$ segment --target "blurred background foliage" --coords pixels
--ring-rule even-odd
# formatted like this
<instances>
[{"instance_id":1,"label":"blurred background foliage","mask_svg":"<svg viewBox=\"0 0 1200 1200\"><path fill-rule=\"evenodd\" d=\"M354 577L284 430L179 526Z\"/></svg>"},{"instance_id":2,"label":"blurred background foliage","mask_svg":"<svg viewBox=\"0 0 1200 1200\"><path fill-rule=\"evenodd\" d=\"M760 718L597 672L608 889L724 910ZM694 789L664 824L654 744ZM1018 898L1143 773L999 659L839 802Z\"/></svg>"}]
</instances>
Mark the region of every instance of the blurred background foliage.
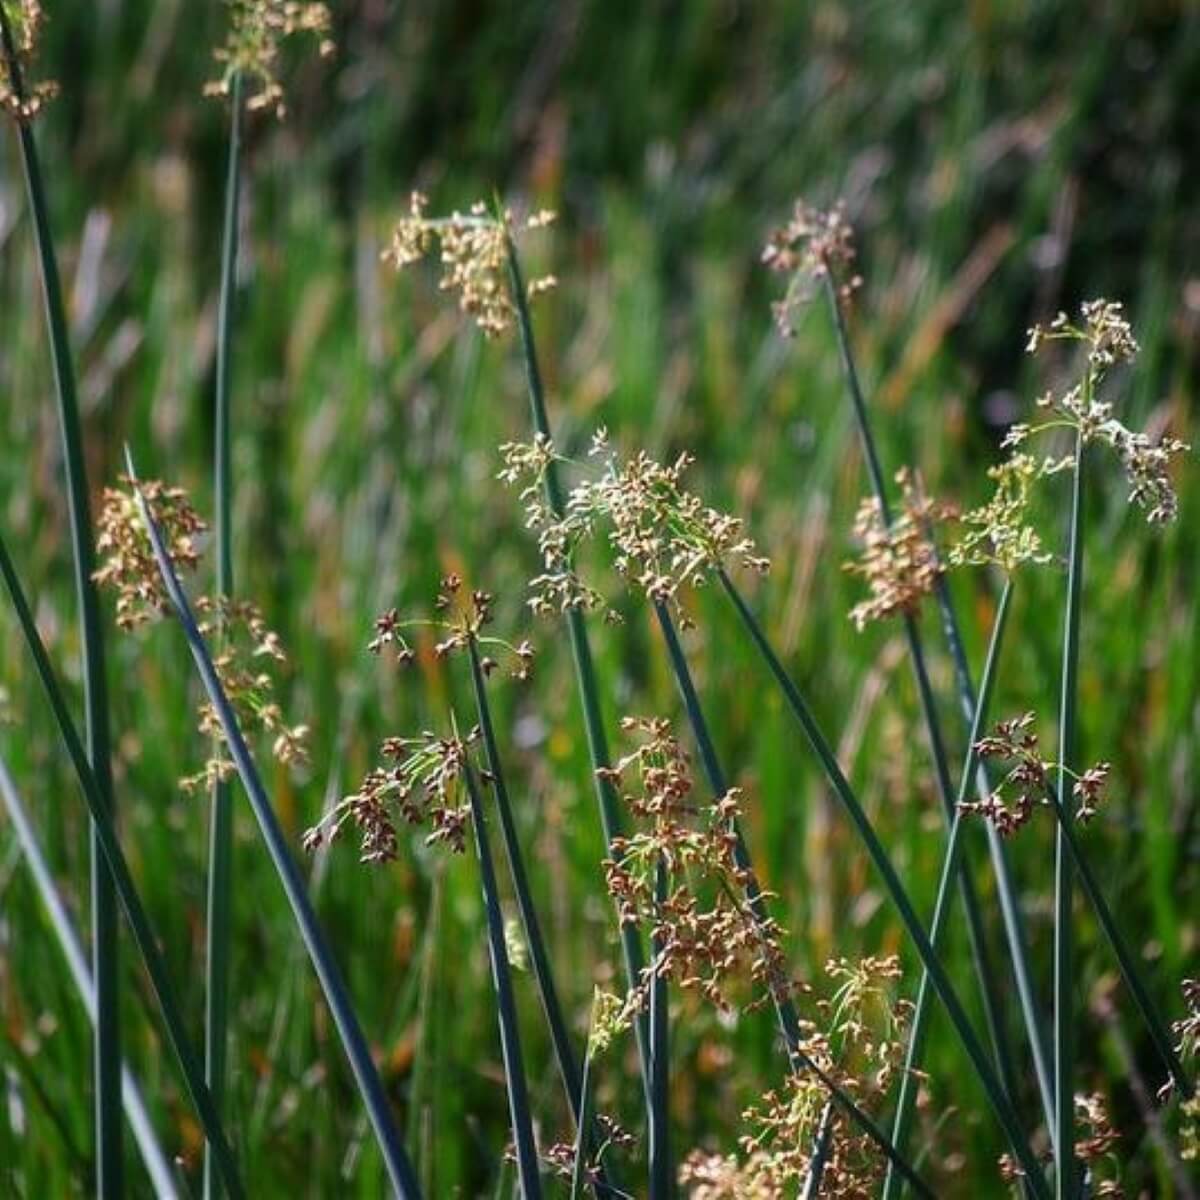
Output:
<instances>
[{"instance_id":1,"label":"blurred background foliage","mask_svg":"<svg viewBox=\"0 0 1200 1200\"><path fill-rule=\"evenodd\" d=\"M1097 294L1126 302L1144 351L1118 388L1125 419L1192 440L1200 310L1200 7L1192 3L879 2L346 0L335 5L338 57L287 64L288 119L250 122L234 389L238 588L261 602L293 655L287 712L314 727L311 770L272 778L276 807L295 836L361 776L381 735L443 725L467 681L446 676L425 645L416 674L402 674L363 653L374 614L391 605L421 615L448 569L499 593L497 632L534 638L543 653L534 684L495 688L519 812L565 995L582 1038L593 981L614 981L619 957L598 863L602 848L562 631L526 617L523 585L538 563L514 498L495 482L498 442L527 436L523 379L513 343L486 343L457 316L430 268L395 277L378 257L414 186L445 211L499 191L519 209L557 208L560 223L527 241L531 263L562 281L535 313L561 445L574 452L604 423L621 446L697 454L697 490L744 516L775 567L751 592L891 845L923 912L930 910L944 837L898 629L852 630L849 526L865 484L826 310L815 303L788 343L774 331L760 246L797 197L848 203L865 279L851 327L888 464L919 466L932 490L969 505L983 498L1001 432L1053 378L1022 355L1026 326ZM226 21L222 5L166 0L61 0L51 3L41 62L63 91L37 124L70 301L93 486L113 480L126 439L144 471L186 485L209 512L215 319L227 112L200 94ZM1196 490L1190 461L1180 473L1181 521L1159 534L1128 509L1114 463L1089 515L1082 679L1084 757L1115 762L1115 799L1086 840L1169 1015L1198 953ZM416 835L386 870L360 868L349 842L313 862L314 887L431 1196L504 1194L507 1123L475 868L424 848ZM380 1195L382 1175L318 993L247 813L238 814L231 1121L252 1194ZM697 595L688 645L730 775L746 789L751 850L779 902L796 971L819 988L824 958L895 950L916 966L874 877L719 596ZM205 755L190 712L197 698L181 638L169 627L111 641L123 838L200 1031L207 803L175 788ZM0 1157L15 1195L69 1195L88 1188L88 1030L8 828L0 819L0 1007L8 1103L0 1105ZM77 648L62 474L35 257L12 130L0 142L0 511L60 668L77 681ZM1079 908L1083 1078L1111 1095L1131 1190L1177 1194L1141 1110L1161 1080L1087 912ZM0 749L25 792L63 889L86 914L86 823L12 620L0 618ZM676 1145L733 1149L740 1106L779 1079L767 1015L727 1022L682 1001L674 1042ZM921 1133L944 1194L1000 1195L997 1132L938 1019ZM1021 586L1001 676L997 713L1056 710L1064 572L1054 566ZM622 712L679 714L654 628L631 606L625 626L595 634L611 722ZM128 952L128 1049L166 1139L193 1179L201 1145ZM1012 847L1049 1004L1051 832L1043 822ZM570 1134L530 980L521 980L527 1056L544 1143ZM994 609L996 581L974 575L955 582L977 663ZM633 1059L617 1053L603 1067L601 1104L636 1119ZM927 630L957 754L964 741L934 620ZM1047 539L1060 550L1066 487L1043 511ZM956 977L970 978L960 925L954 925Z\"/></svg>"}]
</instances>

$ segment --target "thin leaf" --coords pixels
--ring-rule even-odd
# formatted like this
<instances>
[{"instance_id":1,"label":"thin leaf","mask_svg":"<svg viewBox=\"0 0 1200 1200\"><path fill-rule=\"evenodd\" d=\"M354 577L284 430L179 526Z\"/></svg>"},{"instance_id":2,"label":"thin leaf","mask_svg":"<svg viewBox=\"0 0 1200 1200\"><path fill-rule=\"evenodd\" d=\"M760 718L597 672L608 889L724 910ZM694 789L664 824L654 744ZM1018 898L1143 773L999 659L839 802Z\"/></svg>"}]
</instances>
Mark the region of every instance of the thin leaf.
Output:
<instances>
[{"instance_id":1,"label":"thin leaf","mask_svg":"<svg viewBox=\"0 0 1200 1200\"><path fill-rule=\"evenodd\" d=\"M650 1033L651 1037L652 1097L649 1119L650 1200L669 1200L672 1193L672 1179L669 1122L669 1026L667 977L658 968L658 960L665 947L657 933L651 942L653 976L650 991ZM655 904L660 908L665 903L668 893L668 870L663 856L659 854L655 872Z\"/></svg>"}]
</instances>

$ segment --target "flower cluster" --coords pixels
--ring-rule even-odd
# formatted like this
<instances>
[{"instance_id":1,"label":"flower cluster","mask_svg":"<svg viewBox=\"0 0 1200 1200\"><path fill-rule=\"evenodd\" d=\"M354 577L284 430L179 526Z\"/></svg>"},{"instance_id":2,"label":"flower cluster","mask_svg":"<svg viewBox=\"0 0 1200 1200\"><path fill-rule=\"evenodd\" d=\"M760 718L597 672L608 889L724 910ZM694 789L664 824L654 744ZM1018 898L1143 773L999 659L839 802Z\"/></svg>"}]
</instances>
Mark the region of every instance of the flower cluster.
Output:
<instances>
[{"instance_id":1,"label":"flower cluster","mask_svg":"<svg viewBox=\"0 0 1200 1200\"><path fill-rule=\"evenodd\" d=\"M901 511L889 526L884 520L878 498L867 498L862 501L854 525L854 534L863 546L859 561L845 563L845 570L865 578L871 595L851 608L850 617L860 632L868 622L897 615L914 613L923 599L932 592L938 579L945 571L931 536L934 523L953 519L956 513L952 506L932 500L923 493L919 479L906 468L895 475L901 490Z\"/></svg>"},{"instance_id":2,"label":"flower cluster","mask_svg":"<svg viewBox=\"0 0 1200 1200\"><path fill-rule=\"evenodd\" d=\"M349 822L357 826L361 837L361 862L387 862L396 858L398 849L396 817L411 825L431 826L426 844L446 843L455 853L464 851L471 806L463 800L464 778L469 762L470 746L479 738L479 729L472 729L465 738L424 732L417 737L387 737L380 747L381 756L389 765L371 769L355 792L345 797L320 822L305 833L304 848L310 851L337 838Z\"/></svg>"},{"instance_id":3,"label":"flower cluster","mask_svg":"<svg viewBox=\"0 0 1200 1200\"><path fill-rule=\"evenodd\" d=\"M0 108L19 123L28 123L38 115L46 103L57 94L58 86L54 81L30 82L29 75L35 63L39 37L46 18L39 0L0 0L11 43L12 56L6 51L0 54Z\"/></svg>"},{"instance_id":4,"label":"flower cluster","mask_svg":"<svg viewBox=\"0 0 1200 1200\"><path fill-rule=\"evenodd\" d=\"M513 443L501 447L505 465L499 477L511 484L527 481L522 491L527 526L537 529L545 571L531 582L531 607L538 614L577 608L606 608L603 596L578 574L577 553L602 528L614 556L614 566L625 581L655 603L677 603L682 588L703 585L709 574L732 561L762 574L769 569L769 560L759 555L741 520L704 504L683 486L682 477L694 459L684 452L670 465L661 464L641 451L624 464L609 452L602 432L593 443L593 454L607 454L607 463L596 478L583 480L568 494L562 517L556 519L540 497L539 485L554 454L553 446L543 438L531 446Z\"/></svg>"},{"instance_id":5,"label":"flower cluster","mask_svg":"<svg viewBox=\"0 0 1200 1200\"><path fill-rule=\"evenodd\" d=\"M710 805L699 805L693 797L689 759L665 719L624 718L621 729L642 739L635 749L601 774L624 791L622 797L639 828L631 836L612 839L612 857L604 863L607 884L623 923L649 928L659 949L630 1001L631 1010L645 1003L654 978L667 978L684 990L695 990L724 1012L734 1009L730 990L747 981L761 989L748 1003L749 1008L765 1002L771 995L791 992L781 943L782 931L770 917L755 915L746 897L749 873L736 863L736 824L741 794L734 788ZM656 876L660 862L665 867L668 883L665 898L656 895Z\"/></svg>"},{"instance_id":6,"label":"flower cluster","mask_svg":"<svg viewBox=\"0 0 1200 1200\"><path fill-rule=\"evenodd\" d=\"M119 627L128 631L168 613L170 604L138 506L134 482L127 476L120 476L121 487L104 489L99 519L97 549L103 564L92 574L95 582L116 592L116 620ZM194 571L199 561L197 538L206 531L206 524L192 506L185 490L154 480L142 480L137 486L158 526L170 560L177 570Z\"/></svg>"},{"instance_id":7,"label":"flower cluster","mask_svg":"<svg viewBox=\"0 0 1200 1200\"><path fill-rule=\"evenodd\" d=\"M1074 1095L1074 1104L1076 1127L1075 1155L1085 1165L1088 1181L1087 1195L1112 1200L1123 1200L1125 1193L1117 1178L1118 1165L1113 1152L1120 1137L1112 1124L1104 1097L1098 1093ZM999 1163L1001 1178L1016 1183L1025 1174L1010 1154L1001 1155ZM1052 1161L1052 1155L1047 1153L1044 1158L1048 1164Z\"/></svg>"},{"instance_id":8,"label":"flower cluster","mask_svg":"<svg viewBox=\"0 0 1200 1200\"><path fill-rule=\"evenodd\" d=\"M786 225L772 233L762 252L761 261L771 270L790 277L784 298L772 306L778 328L785 337L794 336L793 317L796 310L809 299L813 283L830 279L837 288L839 298L845 301L861 286L862 278L853 272L856 255L853 232L841 203L828 210L819 210L797 199L791 218Z\"/></svg>"},{"instance_id":9,"label":"flower cluster","mask_svg":"<svg viewBox=\"0 0 1200 1200\"><path fill-rule=\"evenodd\" d=\"M122 487L104 489L97 548L101 563L92 578L116 593L116 622L127 632L160 618L170 612L170 603L137 500L139 491L161 535L174 570L194 571L199 561L198 540L206 527L183 490L155 480L134 481L121 476ZM276 699L273 672L288 661L278 635L268 628L256 604L226 597L202 595L193 601L200 618L199 630L215 645L214 664L219 680L243 727L272 737L272 756L283 765L306 762L307 725L288 725ZM207 700L199 706L198 725L201 733L214 739L214 750L201 771L180 780L181 789L190 792L230 778L234 770L217 713Z\"/></svg>"},{"instance_id":10,"label":"flower cluster","mask_svg":"<svg viewBox=\"0 0 1200 1200\"><path fill-rule=\"evenodd\" d=\"M1074 458L1036 460L1026 453L1016 453L1003 462L989 469L988 476L997 483L993 498L985 504L964 514L961 521L968 528L961 539L951 547L948 557L951 566L994 564L1010 575L1024 564L1046 564L1053 556L1044 549L1040 535L1027 518L1035 484L1042 479L1074 466Z\"/></svg>"},{"instance_id":11,"label":"flower cluster","mask_svg":"<svg viewBox=\"0 0 1200 1200\"><path fill-rule=\"evenodd\" d=\"M476 589L466 594L460 575L451 573L442 580L435 604L439 616L432 620L402 620L395 607L375 620L375 636L368 645L368 649L377 655L390 648L399 663L406 664L415 661L416 652L403 633L415 627L426 627L436 629L442 636L433 649L437 658L442 659L457 651L466 650L472 643L486 651L493 648L511 659L513 677L524 680L529 678L536 652L527 639L514 646L500 638L483 634L483 629L492 622L494 598L491 593ZM480 664L485 675L490 675L498 666L497 660L485 652Z\"/></svg>"},{"instance_id":12,"label":"flower cluster","mask_svg":"<svg viewBox=\"0 0 1200 1200\"><path fill-rule=\"evenodd\" d=\"M269 628L255 603L223 597L199 596L194 604L201 615L199 630L218 647L213 666L244 731L257 731L272 738L272 756L283 765L302 764L307 761L308 725L288 725L275 696L275 679L264 665L285 666L288 659L277 634ZM199 708L199 732L214 739L215 748L202 771L180 780L181 789L190 792L230 778L235 768L227 753L227 740L214 707L207 700Z\"/></svg>"},{"instance_id":13,"label":"flower cluster","mask_svg":"<svg viewBox=\"0 0 1200 1200\"><path fill-rule=\"evenodd\" d=\"M814 1073L790 1073L781 1088L767 1091L761 1101L742 1113L747 1132L740 1138L740 1155L694 1151L681 1164L680 1179L692 1200L772 1200L780 1195L798 1195L807 1180L818 1135L826 1118L830 1121L821 1194L833 1197L856 1198L875 1194L885 1163L874 1144L837 1109L829 1110L827 1089ZM821 1023L807 1022L804 1051L866 1110L877 1109L887 1096L889 1086L902 1065L906 1030L912 1007L894 996L900 973L898 959L868 957L857 964L835 959L825 969L835 993L816 1007Z\"/></svg>"},{"instance_id":14,"label":"flower cluster","mask_svg":"<svg viewBox=\"0 0 1200 1200\"><path fill-rule=\"evenodd\" d=\"M1041 757L1038 734L1034 730L1035 714L1028 712L1019 717L997 723L993 734L979 740L975 747L982 758L996 758L1015 763L997 788L985 800L961 802L962 812L979 814L991 821L1002 835L1009 836L1028 823L1036 806L1051 806L1055 792L1051 775L1060 768L1073 778L1074 817L1083 824L1089 821L1103 802L1111 765L1101 761L1080 774Z\"/></svg>"},{"instance_id":15,"label":"flower cluster","mask_svg":"<svg viewBox=\"0 0 1200 1200\"><path fill-rule=\"evenodd\" d=\"M498 337L512 328L516 312L507 281L509 239L516 226L512 213L506 210L500 217L491 214L483 201L474 203L466 215L455 212L447 218L432 218L427 215L428 199L415 190L410 196L409 213L399 221L383 258L400 270L423 259L437 244L442 268L441 289L458 294L460 310L472 318L488 338ZM526 291L530 299L555 287L557 280L551 275L531 280ZM525 220L522 229L538 229L553 222L555 214L543 210Z\"/></svg>"},{"instance_id":16,"label":"flower cluster","mask_svg":"<svg viewBox=\"0 0 1200 1200\"><path fill-rule=\"evenodd\" d=\"M292 0L228 0L230 7L230 28L225 45L215 51L215 59L224 66L223 77L205 84L205 95L230 96L234 77L240 74L248 83L247 108L252 111L271 110L279 119L286 115L284 92L276 72L282 43L292 37L305 34L317 38L320 56L327 57L334 53L335 46L330 36L332 18L327 4Z\"/></svg>"},{"instance_id":17,"label":"flower cluster","mask_svg":"<svg viewBox=\"0 0 1200 1200\"><path fill-rule=\"evenodd\" d=\"M1178 1039L1176 1050L1183 1061L1200 1061L1200 979L1184 979L1181 989L1188 1015L1173 1023L1172 1029ZM1180 1154L1183 1159L1189 1161L1200 1160L1200 1091L1181 1103Z\"/></svg>"},{"instance_id":18,"label":"flower cluster","mask_svg":"<svg viewBox=\"0 0 1200 1200\"><path fill-rule=\"evenodd\" d=\"M1083 304L1078 325L1061 312L1048 326L1036 326L1030 330L1026 349L1032 354L1048 343L1063 341L1083 344L1087 359L1080 379L1061 396L1050 391L1038 400L1038 406L1051 418L1039 426L1015 425L1004 440L1008 446L1020 445L1031 436L1042 431L1065 426L1077 430L1084 443L1098 442L1110 446L1120 462L1128 480L1130 501L1146 511L1146 519L1152 524L1168 523L1177 516L1178 502L1169 471L1172 460L1190 447L1170 435L1154 438L1143 432L1131 430L1114 415L1113 405L1098 398L1099 386L1113 366L1134 360L1139 348L1119 303L1098 299Z\"/></svg>"}]
</instances>

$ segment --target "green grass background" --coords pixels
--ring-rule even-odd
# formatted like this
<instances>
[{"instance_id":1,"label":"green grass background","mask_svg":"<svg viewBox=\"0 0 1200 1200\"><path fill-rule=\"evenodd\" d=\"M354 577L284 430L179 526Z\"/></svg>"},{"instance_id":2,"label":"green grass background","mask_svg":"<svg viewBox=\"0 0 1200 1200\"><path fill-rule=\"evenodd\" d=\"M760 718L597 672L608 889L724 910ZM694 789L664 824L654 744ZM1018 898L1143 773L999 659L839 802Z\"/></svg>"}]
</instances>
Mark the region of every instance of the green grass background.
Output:
<instances>
[{"instance_id":1,"label":"green grass background","mask_svg":"<svg viewBox=\"0 0 1200 1200\"><path fill-rule=\"evenodd\" d=\"M498 190L526 206L558 208L560 224L527 242L531 264L563 282L534 312L561 443L578 450L602 422L622 446L697 454L696 488L741 515L775 564L768 580L746 584L877 820L923 912L931 910L944 835L898 627L853 632L849 526L865 486L826 310L814 304L789 344L774 333L758 248L797 195L849 203L865 278L851 327L888 465L917 464L934 491L970 504L984 497L1002 426L1026 413L1048 377L1020 354L1028 323L1097 294L1127 303L1144 351L1119 388L1126 418L1192 440L1200 308L1200 9L1189 3L663 3L349 0L336 6L338 58L288 65L290 119L250 122L234 390L237 577L293 652L286 711L314 727L311 770L268 775L280 816L294 836L355 784L381 735L442 724L467 679L398 672L363 652L373 616L386 606L422 613L449 568L498 593L498 633L532 637L543 652L534 684L494 688L514 796L563 991L581 1037L594 981L614 978L620 958L598 864L602 847L562 629L525 616L524 581L538 565L514 498L494 482L498 442L527 435L523 379L514 343L484 343L422 269L398 279L377 258L414 185L442 211ZM142 469L185 485L209 513L219 225L226 121L221 104L199 97L225 14L184 0L51 3L42 61L63 92L37 125L70 304L93 486L113 480L127 439ZM1168 1014L1198 957L1196 489L1192 460L1180 470L1181 520L1160 535L1128 509L1114 463L1088 520L1080 715L1083 756L1115 762L1114 798L1085 841ZM388 869L361 869L349 842L314 864L314 890L431 1196L505 1194L506 1110L475 865L424 849L417 835ZM380 1195L383 1177L322 1002L248 812L238 808L229 1122L252 1195ZM777 892L796 972L816 979L827 955L901 951L915 993L917 960L734 618L715 593L695 596L687 644L729 774L747 791L747 837L763 878ZM0 1191L27 1197L85 1193L90 1149L89 1030L8 826L0 819ZM198 693L180 634L168 626L110 642L121 834L200 1036L207 802L174 787L205 755L190 714ZM77 684L78 653L63 486L38 278L13 135L0 143L0 514L60 669ZM57 876L84 924L87 870L85 813L9 614L0 615L0 748L32 807ZM1134 1088L1159 1083L1155 1062L1083 905L1079 908L1081 1079L1110 1093L1130 1182L1174 1194L1139 1117ZM780 1077L766 1013L727 1027L683 1002L673 1023L676 1144L732 1148L740 1105ZM1004 1195L992 1166L1001 1142L947 1025L936 1017L930 1046L929 1171L950 1194ZM1055 712L1065 572L1050 568L1021 586L1001 672L997 712ZM126 1046L169 1146L195 1181L200 1143L126 938ZM624 627L594 638L611 723L623 712L679 713L666 663L645 612L631 607ZM1042 821L1012 847L1048 1005L1053 838ZM528 1068L544 1143L571 1135L530 977L519 978ZM995 599L994 581L972 574L954 584L978 665ZM601 1072L601 1105L637 1123L633 1055L615 1055ZM956 756L964 749L947 664L934 620L927 629ZM1066 484L1042 511L1048 540L1061 552ZM971 993L962 926L954 923L953 973Z\"/></svg>"}]
</instances>

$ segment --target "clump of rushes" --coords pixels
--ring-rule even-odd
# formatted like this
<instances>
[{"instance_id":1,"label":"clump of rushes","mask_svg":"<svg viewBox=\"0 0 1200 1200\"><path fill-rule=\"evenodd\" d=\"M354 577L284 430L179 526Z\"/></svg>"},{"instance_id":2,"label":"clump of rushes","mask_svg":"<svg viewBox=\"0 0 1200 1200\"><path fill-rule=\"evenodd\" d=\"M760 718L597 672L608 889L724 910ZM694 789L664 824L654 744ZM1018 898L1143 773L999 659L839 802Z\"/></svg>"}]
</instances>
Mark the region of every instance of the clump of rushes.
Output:
<instances>
[{"instance_id":1,"label":"clump of rushes","mask_svg":"<svg viewBox=\"0 0 1200 1200\"><path fill-rule=\"evenodd\" d=\"M960 811L981 815L993 822L1002 835L1010 836L1029 822L1035 807L1052 807L1049 798L1052 775L1062 769L1073 778L1074 818L1081 823L1089 822L1104 801L1111 764L1101 761L1079 774L1061 764L1045 760L1040 753L1039 738L1034 728L1035 714L1028 712L1018 717L997 723L992 734L975 743L980 758L992 758L1014 762L1012 767L986 800L961 802Z\"/></svg>"},{"instance_id":2,"label":"clump of rushes","mask_svg":"<svg viewBox=\"0 0 1200 1200\"><path fill-rule=\"evenodd\" d=\"M683 486L683 476L694 460L685 452L665 466L641 451L625 462L609 451L606 433L602 428L593 439L591 457L604 457L606 463L596 478L582 480L568 494L562 516L556 518L539 497L539 485L556 452L546 438L530 444L508 443L500 448L505 465L499 477L508 484L521 483L527 526L537 531L545 571L531 582L531 607L537 614L599 607L612 615L601 593L579 575L578 551L603 525L617 572L625 582L656 604L670 605L680 612L681 623L688 625L688 616L679 609L679 592L687 586L701 586L715 569L734 564L765 574L771 565L745 533L742 520L706 505Z\"/></svg>"},{"instance_id":3,"label":"clump of rushes","mask_svg":"<svg viewBox=\"0 0 1200 1200\"><path fill-rule=\"evenodd\" d=\"M819 1194L830 1197L863 1197L876 1193L885 1162L876 1145L837 1110L823 1139L817 1136L826 1117L827 1091L813 1072L790 1073L781 1087L765 1092L761 1101L741 1114L746 1131L739 1139L740 1155L693 1151L681 1165L680 1181L693 1200L773 1200L781 1195L797 1195L810 1176L814 1141L818 1141L825 1159ZM868 957L856 962L836 958L826 965L825 976L833 995L813 1004L813 1018L805 1023L805 1049L815 1062L867 1111L880 1108L902 1063L905 1031L911 1007L895 995L902 970L896 957Z\"/></svg>"},{"instance_id":4,"label":"clump of rushes","mask_svg":"<svg viewBox=\"0 0 1200 1200\"><path fill-rule=\"evenodd\" d=\"M265 664L277 669L288 661L278 635L268 627L256 604L203 594L194 603L203 617L199 629L205 636L218 635L222 648L213 661L218 677L243 726L271 736L273 757L282 764L293 765L306 762L308 726L288 724L275 697L275 680ZM116 595L116 621L123 630L133 630L168 615L172 609L129 478L121 476L121 487L104 489L96 550L102 561L92 578ZM137 485L160 528L169 558L176 569L194 571L199 564L198 540L207 527L182 489L151 479ZM199 707L198 728L215 748L200 772L179 780L186 793L231 778L235 770L215 708L206 700Z\"/></svg>"},{"instance_id":5,"label":"clump of rushes","mask_svg":"<svg viewBox=\"0 0 1200 1200\"><path fill-rule=\"evenodd\" d=\"M227 0L230 8L230 28L225 44L213 53L224 69L221 77L206 83L204 91L207 96L231 97L238 76L250 83L244 98L249 111L270 110L280 119L286 115L284 92L277 71L282 42L297 35L309 35L318 39L319 53L326 58L336 50L330 35L332 20L328 6L323 3L301 3L294 0Z\"/></svg>"},{"instance_id":6,"label":"clump of rushes","mask_svg":"<svg viewBox=\"0 0 1200 1200\"><path fill-rule=\"evenodd\" d=\"M409 213L398 222L390 244L381 257L399 270L421 261L437 245L443 273L440 288L457 294L461 311L472 318L487 338L497 338L513 328L517 314L508 286L508 243L515 231L543 228L555 219L555 213L543 209L518 224L509 209L495 216L484 202L475 202L465 215L455 211L448 217L434 218L427 215L428 199L416 190L410 196ZM529 281L526 291L530 300L556 286L556 277L549 275Z\"/></svg>"},{"instance_id":7,"label":"clump of rushes","mask_svg":"<svg viewBox=\"0 0 1200 1200\"><path fill-rule=\"evenodd\" d=\"M852 530L863 547L859 559L845 564L846 571L864 578L871 595L851 608L850 617L859 632L870 622L898 615L915 613L923 599L932 594L946 568L939 556L931 534L934 524L955 518L957 511L953 506L932 499L924 492L919 475L904 467L894 476L902 494L898 514L887 525L878 497L867 497L862 500Z\"/></svg>"},{"instance_id":8,"label":"clump of rushes","mask_svg":"<svg viewBox=\"0 0 1200 1200\"><path fill-rule=\"evenodd\" d=\"M1157 438L1130 429L1115 416L1112 403L1099 399L1098 390L1113 366L1133 361L1139 348L1120 303L1099 299L1083 303L1078 324L1061 311L1048 326L1037 325L1029 331L1026 349L1031 354L1054 342L1081 344L1085 350L1085 362L1079 379L1062 394L1050 390L1037 400L1037 407L1049 418L1036 424L1017 424L1008 430L1005 446L1021 446L1038 433L1063 428L1074 430L1083 446L1096 442L1112 448L1126 473L1130 501L1145 510L1147 522L1159 524L1175 520L1179 505L1169 472L1172 459L1190 448L1180 440L1166 435Z\"/></svg>"},{"instance_id":9,"label":"clump of rushes","mask_svg":"<svg viewBox=\"0 0 1200 1200\"><path fill-rule=\"evenodd\" d=\"M5 40L11 43L0 56L0 108L22 125L31 122L58 92L58 84L50 79L31 83L30 76L35 66L39 37L46 17L39 0L0 0L6 17Z\"/></svg>"}]
</instances>

